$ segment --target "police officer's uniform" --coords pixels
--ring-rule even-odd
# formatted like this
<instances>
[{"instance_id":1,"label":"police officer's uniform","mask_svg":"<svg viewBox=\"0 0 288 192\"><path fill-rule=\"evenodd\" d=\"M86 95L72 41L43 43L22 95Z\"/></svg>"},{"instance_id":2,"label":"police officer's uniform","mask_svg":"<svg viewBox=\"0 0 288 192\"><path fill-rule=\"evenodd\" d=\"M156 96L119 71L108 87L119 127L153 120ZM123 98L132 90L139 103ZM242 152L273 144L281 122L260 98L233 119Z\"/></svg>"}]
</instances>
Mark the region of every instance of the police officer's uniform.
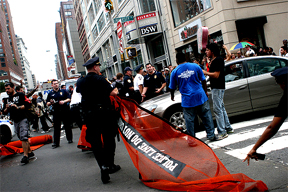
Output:
<instances>
[{"instance_id":1,"label":"police officer's uniform","mask_svg":"<svg viewBox=\"0 0 288 192\"><path fill-rule=\"evenodd\" d=\"M163 89L159 92L161 93L155 93L156 89L162 88L161 87L163 83L166 83L165 79L161 73L155 71L154 73L150 75L149 72L144 78L144 87L146 87L148 88L146 93L144 94L146 95L145 99L147 100L151 98L155 97L164 93Z\"/></svg>"},{"instance_id":2,"label":"police officer's uniform","mask_svg":"<svg viewBox=\"0 0 288 192\"><path fill-rule=\"evenodd\" d=\"M134 86L132 75L131 77L127 75L125 75L124 78L124 90L125 96L129 98L134 99L134 90L128 89ZM130 67L126 67L124 70L124 74L125 73L128 71L133 71Z\"/></svg>"},{"instance_id":3,"label":"police officer's uniform","mask_svg":"<svg viewBox=\"0 0 288 192\"><path fill-rule=\"evenodd\" d=\"M90 143L96 160L101 170L101 178L103 183L108 183L110 178L107 172L112 173L118 171L121 167L114 165L115 138L117 132L116 119L113 115L111 103L109 98L110 94L114 89L110 82L103 76L97 74L93 72L89 72L84 78L78 79L76 88L76 92L81 93L82 97L81 101L84 115L84 122L87 127L86 136L86 140ZM87 61L83 66L100 65L98 56ZM101 135L103 138L104 145L102 145Z\"/></svg>"},{"instance_id":4,"label":"police officer's uniform","mask_svg":"<svg viewBox=\"0 0 288 192\"><path fill-rule=\"evenodd\" d=\"M137 74L134 79L134 98L137 102L139 105L141 102L142 98L141 94L139 90L139 85L142 85L144 88L143 83L144 85L144 78L141 73L140 75L138 72L144 68L142 67L144 66L140 65L136 67L135 70L138 73Z\"/></svg>"},{"instance_id":5,"label":"police officer's uniform","mask_svg":"<svg viewBox=\"0 0 288 192\"><path fill-rule=\"evenodd\" d=\"M70 100L70 96L66 90L57 89L59 90L57 91L53 90L49 92L47 98L47 102L50 102L51 99L54 100L54 104L52 104L54 109L53 117L53 121L54 125L53 124L54 129L53 138L53 143L52 147L59 147L60 142L61 128L61 122L63 121L64 126L67 140L68 140L68 144L73 142L72 140L73 136L69 118L69 106L66 104L60 105L59 102L60 101L66 100L68 97Z\"/></svg>"}]
</instances>

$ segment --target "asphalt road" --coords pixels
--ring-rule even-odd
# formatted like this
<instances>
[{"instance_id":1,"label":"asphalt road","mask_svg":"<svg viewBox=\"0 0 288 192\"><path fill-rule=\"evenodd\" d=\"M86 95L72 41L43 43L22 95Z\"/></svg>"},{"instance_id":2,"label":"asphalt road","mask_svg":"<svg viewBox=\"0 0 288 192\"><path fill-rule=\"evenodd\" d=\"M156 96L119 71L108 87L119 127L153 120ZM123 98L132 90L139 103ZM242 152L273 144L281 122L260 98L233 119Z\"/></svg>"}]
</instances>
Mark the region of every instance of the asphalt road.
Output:
<instances>
[{"instance_id":1,"label":"asphalt road","mask_svg":"<svg viewBox=\"0 0 288 192\"><path fill-rule=\"evenodd\" d=\"M111 182L105 185L101 183L100 172L92 152L83 152L77 148L77 145L80 134L80 128L73 128L74 143L68 144L66 137L61 138L60 148L52 149L52 144L47 144L35 151L36 158L32 160L26 165L22 165L20 162L23 154L18 154L10 156L3 156L0 158L1 164L0 163L1 170L0 174L1 178L1 191L91 191L160 191L145 186L138 178L138 172L131 160L122 140L117 142L117 146L115 159L115 163L120 165L123 168L118 172L111 175ZM270 191L280 192L288 191L288 165L282 163L272 158L257 162L253 161L249 167L239 159L226 153L226 148L221 147L213 150L222 162L231 173L242 173L255 180L262 180L268 187ZM32 133L34 136L43 135L39 133ZM17 136L12 139L17 141ZM48 134L52 135L53 131Z\"/></svg>"}]
</instances>

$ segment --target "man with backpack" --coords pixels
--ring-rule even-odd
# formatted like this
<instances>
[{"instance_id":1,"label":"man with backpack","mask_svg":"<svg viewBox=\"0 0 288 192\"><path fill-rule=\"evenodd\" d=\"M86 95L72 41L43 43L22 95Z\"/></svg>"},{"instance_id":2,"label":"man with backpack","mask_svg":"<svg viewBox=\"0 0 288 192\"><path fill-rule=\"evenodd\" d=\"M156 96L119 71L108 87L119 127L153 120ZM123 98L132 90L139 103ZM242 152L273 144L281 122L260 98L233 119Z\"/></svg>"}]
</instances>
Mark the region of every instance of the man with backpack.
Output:
<instances>
[{"instance_id":1,"label":"man with backpack","mask_svg":"<svg viewBox=\"0 0 288 192\"><path fill-rule=\"evenodd\" d=\"M27 107L26 109L27 106L25 102L25 94L21 92L16 92L14 88L14 84L12 82L9 82L5 83L5 90L6 92L9 96L9 98L5 100L4 107L4 111L3 109L4 114L10 113L10 117L14 122L14 126L18 137L22 143L22 147L24 152L24 156L21 160L21 164L22 163L26 164L29 163L29 158L35 157L34 156L34 154L31 149L28 140L29 135L28 134L29 126L28 121L25 114Z\"/></svg>"}]
</instances>

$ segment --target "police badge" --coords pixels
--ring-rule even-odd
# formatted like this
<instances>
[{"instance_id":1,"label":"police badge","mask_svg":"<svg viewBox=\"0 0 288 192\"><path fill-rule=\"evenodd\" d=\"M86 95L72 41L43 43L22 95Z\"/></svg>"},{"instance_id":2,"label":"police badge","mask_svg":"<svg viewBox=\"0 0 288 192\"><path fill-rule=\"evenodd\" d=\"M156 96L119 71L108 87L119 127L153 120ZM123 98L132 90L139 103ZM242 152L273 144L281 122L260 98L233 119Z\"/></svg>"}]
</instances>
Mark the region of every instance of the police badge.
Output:
<instances>
[{"instance_id":1,"label":"police badge","mask_svg":"<svg viewBox=\"0 0 288 192\"><path fill-rule=\"evenodd\" d=\"M61 95L64 93L60 92L60 96Z\"/></svg>"},{"instance_id":2,"label":"police badge","mask_svg":"<svg viewBox=\"0 0 288 192\"><path fill-rule=\"evenodd\" d=\"M154 79L158 78L157 77L157 75L154 75Z\"/></svg>"},{"instance_id":3,"label":"police badge","mask_svg":"<svg viewBox=\"0 0 288 192\"><path fill-rule=\"evenodd\" d=\"M131 80L129 79L126 81L129 83L131 83Z\"/></svg>"}]
</instances>

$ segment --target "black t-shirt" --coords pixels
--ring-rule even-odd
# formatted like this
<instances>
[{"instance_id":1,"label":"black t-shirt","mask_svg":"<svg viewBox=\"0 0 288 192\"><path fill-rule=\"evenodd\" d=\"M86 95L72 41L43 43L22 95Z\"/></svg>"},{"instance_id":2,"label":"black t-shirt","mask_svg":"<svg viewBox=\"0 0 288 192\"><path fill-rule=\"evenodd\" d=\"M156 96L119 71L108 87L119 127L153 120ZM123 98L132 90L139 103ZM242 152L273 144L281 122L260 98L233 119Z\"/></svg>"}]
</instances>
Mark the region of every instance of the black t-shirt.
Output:
<instances>
[{"instance_id":1,"label":"black t-shirt","mask_svg":"<svg viewBox=\"0 0 288 192\"><path fill-rule=\"evenodd\" d=\"M154 72L154 73L150 75L151 74L147 74L144 78L144 87L147 87L148 88L146 94L146 96L153 95L155 93L156 89L161 87L163 83L166 83L165 79L162 75L162 74L158 72Z\"/></svg>"},{"instance_id":2,"label":"black t-shirt","mask_svg":"<svg viewBox=\"0 0 288 192\"><path fill-rule=\"evenodd\" d=\"M71 98L69 94L66 90L61 89L60 91L60 89L57 91L52 90L52 91L48 93L47 100L47 102L50 102L51 99L54 99L55 101L54 105L53 103L54 111L56 113L64 111L69 110L69 106L66 104L60 105L59 102L60 101L66 100L67 98Z\"/></svg>"},{"instance_id":3,"label":"black t-shirt","mask_svg":"<svg viewBox=\"0 0 288 192\"><path fill-rule=\"evenodd\" d=\"M124 91L125 95L127 93L129 93L129 96L132 96L134 91L134 88L133 90L129 89L129 88L134 86L133 79L133 78L127 75L125 75L124 78Z\"/></svg>"},{"instance_id":4,"label":"black t-shirt","mask_svg":"<svg viewBox=\"0 0 288 192\"><path fill-rule=\"evenodd\" d=\"M286 118L288 115L288 104L287 100L288 100L287 90L287 86L286 86L282 97L281 98L278 106L276 110L276 112L274 116L277 117L282 117Z\"/></svg>"},{"instance_id":5,"label":"black t-shirt","mask_svg":"<svg viewBox=\"0 0 288 192\"><path fill-rule=\"evenodd\" d=\"M225 67L224 59L222 57L218 56L212 62L210 67L209 72L213 73L214 72L220 71L219 77L217 78L211 78L210 76L210 84L212 89L225 89L225 82L224 65Z\"/></svg>"},{"instance_id":6,"label":"black t-shirt","mask_svg":"<svg viewBox=\"0 0 288 192\"><path fill-rule=\"evenodd\" d=\"M110 82L104 77L93 72L89 72L85 77L78 79L76 88L76 92L81 93L82 97L82 98L81 102L84 110L94 110L96 105L101 105L109 107L111 106L111 102L109 97L114 88Z\"/></svg>"},{"instance_id":7,"label":"black t-shirt","mask_svg":"<svg viewBox=\"0 0 288 192\"><path fill-rule=\"evenodd\" d=\"M10 117L13 121L18 122L26 118L25 112L27 107L26 103L25 102L25 97L24 93L18 92L12 96L8 96L10 97L4 100L4 106L3 111L6 107L6 104L17 104L15 105L20 106L25 105L25 110L21 109L18 109L14 107L10 107L8 110L9 114L10 112Z\"/></svg>"}]
</instances>

